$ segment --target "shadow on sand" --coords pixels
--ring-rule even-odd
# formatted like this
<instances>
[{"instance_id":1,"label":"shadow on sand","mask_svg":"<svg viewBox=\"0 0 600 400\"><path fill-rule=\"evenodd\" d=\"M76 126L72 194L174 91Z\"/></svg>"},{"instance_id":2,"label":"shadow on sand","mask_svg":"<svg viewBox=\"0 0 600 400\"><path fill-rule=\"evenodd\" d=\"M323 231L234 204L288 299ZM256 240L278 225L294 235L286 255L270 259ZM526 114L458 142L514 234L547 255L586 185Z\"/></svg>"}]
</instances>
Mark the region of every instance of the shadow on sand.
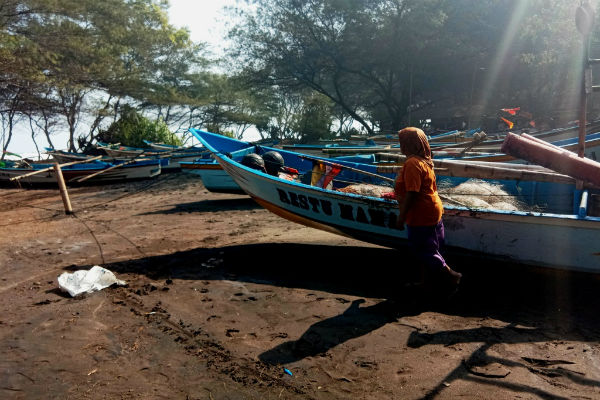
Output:
<instances>
[{"instance_id":1,"label":"shadow on sand","mask_svg":"<svg viewBox=\"0 0 600 400\"><path fill-rule=\"evenodd\" d=\"M248 196L237 198L230 198L215 200L203 200L195 202L175 204L172 209L162 210L141 214L139 215L167 214L192 213L209 213L223 211L239 210L243 211L247 210L262 209L257 203Z\"/></svg>"},{"instance_id":2,"label":"shadow on sand","mask_svg":"<svg viewBox=\"0 0 600 400\"><path fill-rule=\"evenodd\" d=\"M487 349L496 343L521 343L565 340L597 342L600 329L600 320L597 316L597 296L600 291L600 275L532 268L473 258L448 257L449 263L464 274L460 290L450 301L432 302L417 287L407 288L406 284L414 280L419 273L412 268L413 263L398 250L374 248L269 243L215 248L207 248L110 264L105 267L117 273L144 274L153 279L219 280L224 279L322 291L359 297L387 299L375 305L361 307L362 300L354 300L343 313L311 325L298 339L285 342L261 354L258 358L267 363L285 364L322 353L353 338L364 335L404 316L430 311L465 317L491 318L507 322L508 326L501 328L460 329L429 334L416 331L410 335L407 345L414 348L432 344L481 343L484 344L423 398L435 398L445 387L445 383L457 379L476 381L485 380L485 385L494 384L516 392L533 393L541 398L556 399L562 398L538 389L502 381L489 381L470 372L469 365L493 362L514 367L515 362L491 357L486 354ZM563 370L563 377L579 384L598 387L600 382Z\"/></svg>"}]
</instances>

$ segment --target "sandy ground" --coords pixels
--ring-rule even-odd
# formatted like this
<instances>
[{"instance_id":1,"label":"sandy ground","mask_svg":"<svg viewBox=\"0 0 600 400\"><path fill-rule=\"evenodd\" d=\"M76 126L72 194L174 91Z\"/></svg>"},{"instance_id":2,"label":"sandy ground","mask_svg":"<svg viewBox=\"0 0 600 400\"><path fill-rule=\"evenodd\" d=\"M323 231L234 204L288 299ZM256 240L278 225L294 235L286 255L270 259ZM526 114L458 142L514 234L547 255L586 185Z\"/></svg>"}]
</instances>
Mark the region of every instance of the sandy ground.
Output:
<instances>
[{"instance_id":1,"label":"sandy ground","mask_svg":"<svg viewBox=\"0 0 600 400\"><path fill-rule=\"evenodd\" d=\"M598 312L599 276L540 270L477 259L450 258L451 265L465 274L461 290L452 300L439 303L425 302L419 289L405 287L417 270L399 251L378 247L293 224L267 212L245 196L208 193L195 177L172 173L151 181L69 189L76 216L65 216L56 189L0 189L0 399L292 399L600 399L600 319ZM129 284L74 298L58 289L57 276L95 265L106 267Z\"/></svg>"}]
</instances>

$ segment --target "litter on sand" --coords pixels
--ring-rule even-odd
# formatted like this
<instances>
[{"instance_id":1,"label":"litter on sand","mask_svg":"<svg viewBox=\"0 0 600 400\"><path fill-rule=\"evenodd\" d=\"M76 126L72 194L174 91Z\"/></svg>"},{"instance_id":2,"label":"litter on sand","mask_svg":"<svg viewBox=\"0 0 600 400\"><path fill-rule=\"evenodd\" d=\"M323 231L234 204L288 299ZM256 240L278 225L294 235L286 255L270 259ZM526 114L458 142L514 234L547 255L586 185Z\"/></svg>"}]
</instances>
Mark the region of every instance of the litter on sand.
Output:
<instances>
[{"instance_id":1,"label":"litter on sand","mask_svg":"<svg viewBox=\"0 0 600 400\"><path fill-rule=\"evenodd\" d=\"M118 280L114 274L111 271L96 265L89 270L79 270L73 273L63 273L58 278L58 282L60 289L67 292L73 297L85 293L90 293L101 290L114 284L122 286L126 285L126 282L122 280Z\"/></svg>"}]
</instances>

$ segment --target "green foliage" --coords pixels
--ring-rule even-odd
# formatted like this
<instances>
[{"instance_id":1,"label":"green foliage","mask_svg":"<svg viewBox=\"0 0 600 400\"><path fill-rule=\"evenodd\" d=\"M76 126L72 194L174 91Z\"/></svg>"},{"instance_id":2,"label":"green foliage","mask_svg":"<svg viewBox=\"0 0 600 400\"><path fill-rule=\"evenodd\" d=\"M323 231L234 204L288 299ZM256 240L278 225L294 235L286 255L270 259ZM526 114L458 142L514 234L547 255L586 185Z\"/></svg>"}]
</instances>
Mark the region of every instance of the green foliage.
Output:
<instances>
[{"instance_id":1,"label":"green foliage","mask_svg":"<svg viewBox=\"0 0 600 400\"><path fill-rule=\"evenodd\" d=\"M190 127L198 127L239 138L253 125L263 137L309 141L332 136L331 126L338 126L336 135L345 135L359 123L368 133L395 131L410 122L431 118L432 112L461 119L475 107L479 116L494 116L499 108L519 106L537 116L552 116L559 110L573 113L580 81L582 52L581 39L575 28L574 13L579 1L559 0L248 0L252 5L232 32L235 43L224 73L209 72L202 45L191 42L189 31L169 25L167 0L4 0L0 12L0 111L6 124L2 133L7 147L15 124L28 117L49 136L50 129L69 129L71 149L83 115L94 121L91 130L81 135L89 142L105 118L115 117L125 103L134 104L138 110L158 121L157 126L140 129L161 136L166 124L180 130ZM128 112L123 112L122 127L113 125L103 135L123 130L121 143L140 144L124 121ZM596 24L592 42L600 38L600 24ZM600 57L593 46L591 58ZM244 66L235 75L233 66ZM170 133L164 138L154 140L169 141Z\"/></svg>"},{"instance_id":2,"label":"green foliage","mask_svg":"<svg viewBox=\"0 0 600 400\"><path fill-rule=\"evenodd\" d=\"M21 113L33 118L61 117L68 127L72 149L77 126L83 114L91 114L96 128L110 109L116 115L121 99L166 107L190 101L180 92L190 70L206 64L200 56L200 46L191 43L188 31L175 28L168 24L167 11L168 3L164 0L24 0L4 0L0 13L0 81L6 83L0 92L0 101L4 103L2 109ZM98 109L88 108L87 98L92 92L95 100L104 95L107 103Z\"/></svg>"},{"instance_id":3,"label":"green foliage","mask_svg":"<svg viewBox=\"0 0 600 400\"><path fill-rule=\"evenodd\" d=\"M393 132L407 123L409 105L430 104L420 110L422 118L427 116L428 108L444 101L447 116L465 114L472 101L477 104L481 113L492 115L500 108L517 105L541 115L560 108L576 108L572 101L581 68L581 40L575 29L574 12L578 4L570 0L483 0L479 1L467 0L254 0L257 12L246 15L245 23L232 32L237 44L235 54L250 74L278 88L283 95L308 89L328 97L370 133L375 129Z\"/></svg>"},{"instance_id":4,"label":"green foliage","mask_svg":"<svg viewBox=\"0 0 600 400\"><path fill-rule=\"evenodd\" d=\"M321 139L330 139L333 135L330 130L332 123L332 101L325 96L316 94L307 96L304 100L303 106L301 110L295 117L292 128L298 134L300 142L308 143L315 142Z\"/></svg>"},{"instance_id":5,"label":"green foliage","mask_svg":"<svg viewBox=\"0 0 600 400\"><path fill-rule=\"evenodd\" d=\"M182 141L176 136L170 132L166 124L162 120L152 121L136 112L135 110L129 107L125 107L122 112L120 119L116 121L105 130L100 132L97 138L100 141L110 143L119 143L126 146L139 147L147 147L143 140L159 143L163 143L173 145L182 145Z\"/></svg>"}]
</instances>

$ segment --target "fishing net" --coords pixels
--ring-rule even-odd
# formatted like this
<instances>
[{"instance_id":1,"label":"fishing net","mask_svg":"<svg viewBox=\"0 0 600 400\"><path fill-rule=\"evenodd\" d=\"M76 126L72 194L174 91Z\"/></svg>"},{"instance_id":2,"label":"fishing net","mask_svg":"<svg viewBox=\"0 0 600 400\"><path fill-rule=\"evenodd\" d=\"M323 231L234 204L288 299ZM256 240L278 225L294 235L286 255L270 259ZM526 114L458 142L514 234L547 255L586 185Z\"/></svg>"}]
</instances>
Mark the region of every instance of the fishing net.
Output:
<instances>
[{"instance_id":1,"label":"fishing net","mask_svg":"<svg viewBox=\"0 0 600 400\"><path fill-rule=\"evenodd\" d=\"M439 191L440 196L444 204L449 205L457 205L473 209L491 209L509 211L530 211L526 205L515 196L510 194L499 184L492 184L488 182L475 179L471 179L456 186L446 183L440 184ZM393 192L393 188L386 186L370 184L352 184L336 190L346 193L351 193L363 196L393 198L395 197L389 195Z\"/></svg>"},{"instance_id":2,"label":"fishing net","mask_svg":"<svg viewBox=\"0 0 600 400\"><path fill-rule=\"evenodd\" d=\"M440 195L445 203L464 206L475 209L492 209L510 211L526 211L527 206L516 197L510 194L499 184L494 184L480 180L472 179L453 187L445 185L439 189Z\"/></svg>"},{"instance_id":3,"label":"fishing net","mask_svg":"<svg viewBox=\"0 0 600 400\"><path fill-rule=\"evenodd\" d=\"M342 188L336 190L346 193L351 193L364 196L377 197L383 197L384 194L391 192L393 192L393 188L386 186L377 185L371 184L352 184Z\"/></svg>"}]
</instances>

